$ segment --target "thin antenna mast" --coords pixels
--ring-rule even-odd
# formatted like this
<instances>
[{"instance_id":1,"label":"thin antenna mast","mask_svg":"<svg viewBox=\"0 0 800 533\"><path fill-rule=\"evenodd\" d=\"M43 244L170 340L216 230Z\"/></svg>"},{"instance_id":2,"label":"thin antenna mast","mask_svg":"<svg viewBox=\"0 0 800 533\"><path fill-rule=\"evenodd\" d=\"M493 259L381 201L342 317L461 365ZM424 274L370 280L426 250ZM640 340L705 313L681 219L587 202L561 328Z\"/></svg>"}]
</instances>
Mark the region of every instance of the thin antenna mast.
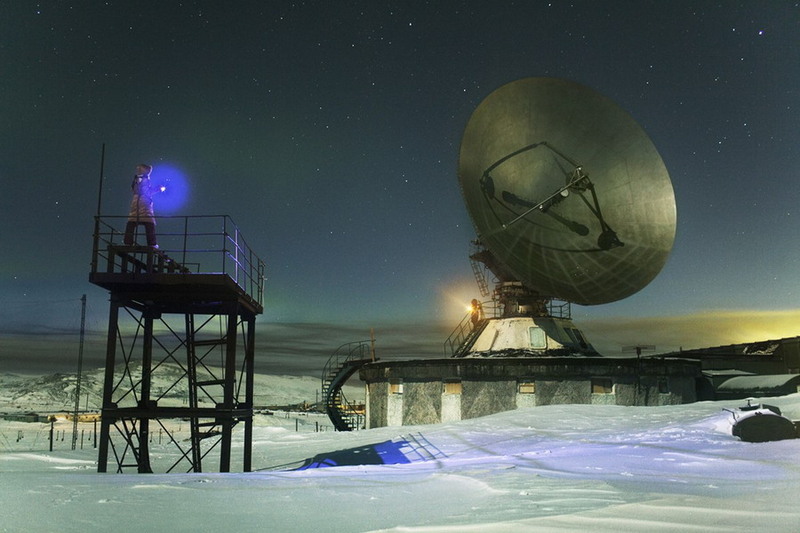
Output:
<instances>
[{"instance_id":1,"label":"thin antenna mast","mask_svg":"<svg viewBox=\"0 0 800 533\"><path fill-rule=\"evenodd\" d=\"M100 169L99 184L98 198L97 207L97 216L99 217L101 213L101 207L103 187L104 177L104 167L105 147L105 143L102 144L101 153Z\"/></svg>"},{"instance_id":2,"label":"thin antenna mast","mask_svg":"<svg viewBox=\"0 0 800 533\"><path fill-rule=\"evenodd\" d=\"M73 416L72 450L76 450L76 444L78 432L79 405L80 401L80 393L82 374L82 365L84 341L85 323L86 299L86 295L84 294L81 299L82 304L81 321L77 375L75 393L75 400Z\"/></svg>"}]
</instances>

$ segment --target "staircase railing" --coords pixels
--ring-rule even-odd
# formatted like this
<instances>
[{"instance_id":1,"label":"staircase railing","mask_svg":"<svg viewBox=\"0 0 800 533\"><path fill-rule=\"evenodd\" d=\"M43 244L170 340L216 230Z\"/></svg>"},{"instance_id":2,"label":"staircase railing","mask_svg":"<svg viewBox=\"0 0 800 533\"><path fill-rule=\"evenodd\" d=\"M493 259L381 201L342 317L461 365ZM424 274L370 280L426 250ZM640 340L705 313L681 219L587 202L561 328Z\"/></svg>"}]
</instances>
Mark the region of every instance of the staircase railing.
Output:
<instances>
[{"instance_id":1,"label":"staircase railing","mask_svg":"<svg viewBox=\"0 0 800 533\"><path fill-rule=\"evenodd\" d=\"M443 352L446 357L450 357L454 355L462 345L465 339L466 339L473 328L472 319L472 313L470 312L465 316L455 328L444 342Z\"/></svg>"},{"instance_id":2,"label":"staircase railing","mask_svg":"<svg viewBox=\"0 0 800 533\"><path fill-rule=\"evenodd\" d=\"M444 342L443 350L445 357L453 357L461 355L464 350L483 328L486 322L486 316L497 316L497 309L494 302L482 302L477 310L478 316L474 317L475 311L470 311L466 315L455 328Z\"/></svg>"}]
</instances>

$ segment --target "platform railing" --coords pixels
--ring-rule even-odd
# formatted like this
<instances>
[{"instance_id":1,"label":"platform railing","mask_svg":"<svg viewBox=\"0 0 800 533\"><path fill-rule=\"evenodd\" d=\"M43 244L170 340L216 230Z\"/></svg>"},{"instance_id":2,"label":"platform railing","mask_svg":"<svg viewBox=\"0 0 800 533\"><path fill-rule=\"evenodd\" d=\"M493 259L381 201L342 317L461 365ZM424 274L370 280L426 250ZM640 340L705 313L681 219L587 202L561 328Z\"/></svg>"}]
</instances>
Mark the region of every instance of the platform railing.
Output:
<instances>
[{"instance_id":1,"label":"platform railing","mask_svg":"<svg viewBox=\"0 0 800 533\"><path fill-rule=\"evenodd\" d=\"M265 264L248 245L239 229L228 215L203 215L199 216L156 216L157 250L139 243L129 247L123 242L127 216L96 216L91 267L93 273L128 273L127 269L134 268L138 262L125 259L139 255L156 256L171 263L173 267L162 272L176 275L201 274L226 274L251 298L262 306L265 274ZM135 238L140 242L144 241L143 227L139 224Z\"/></svg>"}]
</instances>

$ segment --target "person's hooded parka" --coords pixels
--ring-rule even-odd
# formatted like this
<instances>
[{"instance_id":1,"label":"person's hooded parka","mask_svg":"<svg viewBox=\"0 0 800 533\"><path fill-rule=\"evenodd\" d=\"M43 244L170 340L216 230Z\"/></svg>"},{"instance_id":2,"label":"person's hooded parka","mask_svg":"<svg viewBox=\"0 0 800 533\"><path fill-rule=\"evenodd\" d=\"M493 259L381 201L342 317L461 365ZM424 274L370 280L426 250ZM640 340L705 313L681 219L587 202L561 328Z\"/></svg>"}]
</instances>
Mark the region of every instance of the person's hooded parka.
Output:
<instances>
[{"instance_id":1,"label":"person's hooded parka","mask_svg":"<svg viewBox=\"0 0 800 533\"><path fill-rule=\"evenodd\" d=\"M133 195L129 212L129 221L140 223L150 223L155 224L154 210L153 205L153 195L155 191L151 182L149 176L137 176L133 178L132 187Z\"/></svg>"}]
</instances>

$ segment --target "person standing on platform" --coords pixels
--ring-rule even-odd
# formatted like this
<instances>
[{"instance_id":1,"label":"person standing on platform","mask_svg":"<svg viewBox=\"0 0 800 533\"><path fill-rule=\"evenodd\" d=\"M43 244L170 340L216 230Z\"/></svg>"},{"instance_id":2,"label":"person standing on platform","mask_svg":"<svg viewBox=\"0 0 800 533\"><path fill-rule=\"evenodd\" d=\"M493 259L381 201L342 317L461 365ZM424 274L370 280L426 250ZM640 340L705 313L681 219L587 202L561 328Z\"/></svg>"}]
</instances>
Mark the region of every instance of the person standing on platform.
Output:
<instances>
[{"instance_id":1,"label":"person standing on platform","mask_svg":"<svg viewBox=\"0 0 800 533\"><path fill-rule=\"evenodd\" d=\"M154 248L158 248L155 230L156 224L153 205L153 197L157 190L150 181L151 165L142 163L136 166L136 174L133 179L131 187L133 193L123 241L125 245L131 246L135 243L134 233L138 225L144 225L147 245Z\"/></svg>"}]
</instances>

